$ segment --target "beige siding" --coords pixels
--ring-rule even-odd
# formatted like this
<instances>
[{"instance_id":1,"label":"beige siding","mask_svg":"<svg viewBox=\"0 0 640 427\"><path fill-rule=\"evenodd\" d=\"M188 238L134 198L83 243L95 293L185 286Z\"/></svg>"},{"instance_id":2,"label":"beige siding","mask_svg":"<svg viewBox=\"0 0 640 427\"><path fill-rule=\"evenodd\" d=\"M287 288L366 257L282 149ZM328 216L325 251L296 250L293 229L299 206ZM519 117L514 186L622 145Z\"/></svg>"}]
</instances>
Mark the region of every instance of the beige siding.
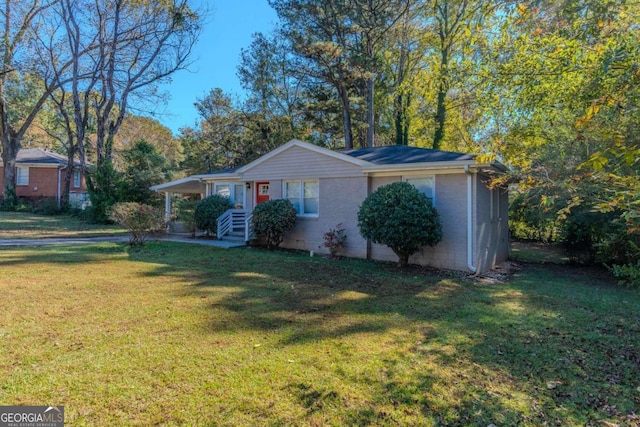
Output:
<instances>
[{"instance_id":1,"label":"beige siding","mask_svg":"<svg viewBox=\"0 0 640 427\"><path fill-rule=\"evenodd\" d=\"M477 211L476 213L477 219L475 225L475 230L477 238L475 249L474 262L480 272L488 271L498 263L508 258L509 252L509 245L507 216L508 202L506 192L497 188L492 190L486 185L487 177L478 176L476 183L477 200L476 207Z\"/></svg>"},{"instance_id":2,"label":"beige siding","mask_svg":"<svg viewBox=\"0 0 640 427\"><path fill-rule=\"evenodd\" d=\"M296 146L293 146L288 149L260 163L247 171L243 174L243 178L248 181L263 180L288 179L309 179L343 177L362 177L364 176L359 166L339 159Z\"/></svg>"},{"instance_id":3,"label":"beige siding","mask_svg":"<svg viewBox=\"0 0 640 427\"><path fill-rule=\"evenodd\" d=\"M319 197L319 214L317 218L299 218L293 230L288 233L282 246L286 248L313 251L317 253L328 253L327 249L323 247L323 233L341 223L345 230L347 237L345 248L343 255L358 258L366 258L367 242L360 235L357 225L357 214L360 204L367 196L367 177L358 178L330 178L320 180ZM272 183L271 188L282 188Z\"/></svg>"}]
</instances>

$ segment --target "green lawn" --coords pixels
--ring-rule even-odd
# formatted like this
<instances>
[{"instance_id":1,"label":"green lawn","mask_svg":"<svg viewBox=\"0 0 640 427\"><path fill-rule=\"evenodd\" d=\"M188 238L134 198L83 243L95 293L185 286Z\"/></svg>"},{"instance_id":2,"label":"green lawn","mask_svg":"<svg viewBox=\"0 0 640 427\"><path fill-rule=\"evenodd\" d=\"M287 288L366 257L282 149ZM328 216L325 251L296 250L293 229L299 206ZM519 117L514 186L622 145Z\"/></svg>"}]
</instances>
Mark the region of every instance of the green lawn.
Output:
<instances>
[{"instance_id":1,"label":"green lawn","mask_svg":"<svg viewBox=\"0 0 640 427\"><path fill-rule=\"evenodd\" d=\"M114 244L79 246L0 249L0 405L65 405L67 425L229 425L470 425L485 426L542 425L637 425L640 402L640 292L617 287L601 272L568 267L526 265L507 283L490 283L417 269L400 272L394 265L357 260L332 260L295 253L243 249L227 250L161 241L136 250Z\"/></svg>"},{"instance_id":2,"label":"green lawn","mask_svg":"<svg viewBox=\"0 0 640 427\"><path fill-rule=\"evenodd\" d=\"M75 217L63 215L53 216L38 215L29 213L0 211L0 239L27 239L61 237L95 237L126 233L125 230L118 226L108 226L96 224L89 224Z\"/></svg>"}]
</instances>

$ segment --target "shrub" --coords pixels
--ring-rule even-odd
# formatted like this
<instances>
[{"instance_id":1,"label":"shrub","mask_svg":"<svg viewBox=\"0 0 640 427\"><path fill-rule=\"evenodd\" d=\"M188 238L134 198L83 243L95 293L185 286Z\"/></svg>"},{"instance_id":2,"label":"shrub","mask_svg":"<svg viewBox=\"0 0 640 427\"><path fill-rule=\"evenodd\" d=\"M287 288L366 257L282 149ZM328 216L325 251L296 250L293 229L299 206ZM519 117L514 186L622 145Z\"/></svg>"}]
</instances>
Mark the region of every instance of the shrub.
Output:
<instances>
[{"instance_id":1,"label":"shrub","mask_svg":"<svg viewBox=\"0 0 640 427\"><path fill-rule=\"evenodd\" d=\"M618 283L621 285L625 285L631 287L640 288L640 260L636 264L614 265L611 269L612 273L616 278L620 279Z\"/></svg>"},{"instance_id":2,"label":"shrub","mask_svg":"<svg viewBox=\"0 0 640 427\"><path fill-rule=\"evenodd\" d=\"M33 214L52 215L56 215L61 213L62 211L59 207L56 198L41 198L33 201L31 210Z\"/></svg>"},{"instance_id":3,"label":"shrub","mask_svg":"<svg viewBox=\"0 0 640 427\"><path fill-rule=\"evenodd\" d=\"M124 203L117 203L112 206L109 211L109 216L111 220L127 229L130 232L129 245L142 245L149 234L155 233L163 230L165 226L164 215L161 210L145 204L141 204L133 202L126 202Z\"/></svg>"},{"instance_id":4,"label":"shrub","mask_svg":"<svg viewBox=\"0 0 640 427\"><path fill-rule=\"evenodd\" d=\"M176 215L175 216L175 221L183 223L186 228L193 234L196 230L195 211L198 201L195 201L183 199L177 202L175 208Z\"/></svg>"},{"instance_id":5,"label":"shrub","mask_svg":"<svg viewBox=\"0 0 640 427\"><path fill-rule=\"evenodd\" d=\"M257 205L253 212L253 221L254 229L256 234L265 236L268 249L277 248L284 239L285 233L295 225L297 213L294 207L290 201L285 199L275 199Z\"/></svg>"},{"instance_id":6,"label":"shrub","mask_svg":"<svg viewBox=\"0 0 640 427\"><path fill-rule=\"evenodd\" d=\"M442 233L439 215L429 199L412 185L405 182L397 182L381 187L365 199L358 213L358 226L363 237L376 243L383 244L392 249L399 259L399 264L402 268L407 265L409 257L425 245L433 246L441 240Z\"/></svg>"},{"instance_id":7,"label":"shrub","mask_svg":"<svg viewBox=\"0 0 640 427\"><path fill-rule=\"evenodd\" d=\"M197 228L205 231L209 235L215 235L217 231L217 218L229 209L234 208L231 202L228 198L218 195L211 195L199 201L195 208L194 214L195 224Z\"/></svg>"},{"instance_id":8,"label":"shrub","mask_svg":"<svg viewBox=\"0 0 640 427\"><path fill-rule=\"evenodd\" d=\"M329 249L331 257L337 257L341 251L344 247L347 236L343 227L341 223L339 223L334 228L330 228L327 232L323 233L323 246Z\"/></svg>"},{"instance_id":9,"label":"shrub","mask_svg":"<svg viewBox=\"0 0 640 427\"><path fill-rule=\"evenodd\" d=\"M5 189L5 194L0 201L0 210L7 211L15 211L18 204L18 200L15 189L11 188L7 186Z\"/></svg>"}]
</instances>

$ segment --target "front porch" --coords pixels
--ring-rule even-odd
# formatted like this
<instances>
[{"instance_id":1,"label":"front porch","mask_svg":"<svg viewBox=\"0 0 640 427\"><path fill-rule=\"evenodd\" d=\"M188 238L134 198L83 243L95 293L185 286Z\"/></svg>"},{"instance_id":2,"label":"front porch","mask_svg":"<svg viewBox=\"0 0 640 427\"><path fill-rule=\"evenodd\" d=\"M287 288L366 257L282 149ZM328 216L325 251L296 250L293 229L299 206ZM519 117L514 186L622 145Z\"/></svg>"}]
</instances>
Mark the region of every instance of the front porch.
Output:
<instances>
[{"instance_id":1,"label":"front porch","mask_svg":"<svg viewBox=\"0 0 640 427\"><path fill-rule=\"evenodd\" d=\"M222 246L243 246L253 239L252 212L255 202L252 189L257 188L256 183L234 180L225 173L216 173L194 176L152 187L156 191L165 193L165 218L169 226L166 231L168 235L185 238L197 236L199 232L191 227L178 221L174 205L174 196L197 195L202 199L213 194L217 194L228 198L234 206L216 219L217 227L215 231L216 240L208 240L221 242Z\"/></svg>"}]
</instances>

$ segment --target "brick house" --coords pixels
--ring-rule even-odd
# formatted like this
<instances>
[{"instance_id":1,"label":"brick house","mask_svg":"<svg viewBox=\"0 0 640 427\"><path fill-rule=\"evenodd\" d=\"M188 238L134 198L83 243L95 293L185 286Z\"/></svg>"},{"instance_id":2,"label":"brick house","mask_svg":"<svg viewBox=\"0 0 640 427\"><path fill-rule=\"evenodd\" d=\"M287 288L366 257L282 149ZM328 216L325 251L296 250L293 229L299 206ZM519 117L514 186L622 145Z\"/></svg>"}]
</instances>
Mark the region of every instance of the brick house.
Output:
<instances>
[{"instance_id":1,"label":"brick house","mask_svg":"<svg viewBox=\"0 0 640 427\"><path fill-rule=\"evenodd\" d=\"M256 205L270 199L289 198L298 212L298 220L295 227L287 235L282 247L324 253L322 234L341 222L348 235L344 255L352 257L394 261L398 258L388 247L370 242L361 236L357 224L357 212L364 199L382 185L400 181L411 183L431 199L440 214L443 228L443 240L434 247L425 247L410 258L409 262L439 268L485 273L509 255L509 241L507 221L508 207L508 188L494 188L488 185L491 178L506 173L506 167L498 162L482 163L472 155L404 146L391 146L340 151L333 151L298 140L293 140L242 167L193 176L151 187L156 191L165 193L167 216L170 217L171 197L173 193L210 195L219 194L228 197L236 207L218 219L218 237L224 239L226 231L220 225L227 224L230 232L245 230L244 240L249 240L251 212Z\"/></svg>"},{"instance_id":2,"label":"brick house","mask_svg":"<svg viewBox=\"0 0 640 427\"><path fill-rule=\"evenodd\" d=\"M19 199L30 201L45 199L55 199L60 204L64 188L64 181L67 168L67 158L60 154L37 148L31 149L21 149L18 153L16 161L16 194ZM85 177L81 173L78 161L73 164L73 178L71 183L69 199L72 206L80 207L88 200L88 196ZM4 166L0 158L0 188L4 188Z\"/></svg>"}]
</instances>

